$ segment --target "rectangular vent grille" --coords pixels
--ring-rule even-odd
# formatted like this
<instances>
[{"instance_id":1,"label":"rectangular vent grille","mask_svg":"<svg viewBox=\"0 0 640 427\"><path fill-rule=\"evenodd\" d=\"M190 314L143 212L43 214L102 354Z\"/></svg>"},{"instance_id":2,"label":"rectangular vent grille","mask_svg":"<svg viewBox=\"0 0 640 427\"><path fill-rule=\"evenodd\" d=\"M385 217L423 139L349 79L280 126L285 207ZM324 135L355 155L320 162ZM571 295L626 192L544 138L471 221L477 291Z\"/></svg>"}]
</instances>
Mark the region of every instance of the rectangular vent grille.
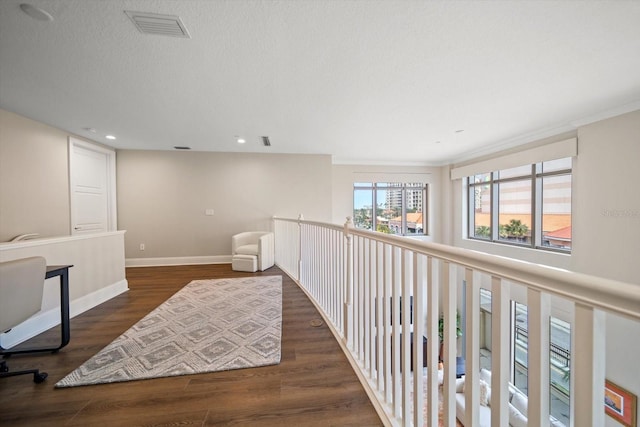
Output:
<instances>
[{"instance_id":1,"label":"rectangular vent grille","mask_svg":"<svg viewBox=\"0 0 640 427\"><path fill-rule=\"evenodd\" d=\"M264 146L271 146L271 144L268 136L262 136L261 138Z\"/></svg>"},{"instance_id":2,"label":"rectangular vent grille","mask_svg":"<svg viewBox=\"0 0 640 427\"><path fill-rule=\"evenodd\" d=\"M129 11L125 11L136 27L141 32L147 34L162 35L174 37L191 38L186 28L179 17L174 15L166 15Z\"/></svg>"}]
</instances>

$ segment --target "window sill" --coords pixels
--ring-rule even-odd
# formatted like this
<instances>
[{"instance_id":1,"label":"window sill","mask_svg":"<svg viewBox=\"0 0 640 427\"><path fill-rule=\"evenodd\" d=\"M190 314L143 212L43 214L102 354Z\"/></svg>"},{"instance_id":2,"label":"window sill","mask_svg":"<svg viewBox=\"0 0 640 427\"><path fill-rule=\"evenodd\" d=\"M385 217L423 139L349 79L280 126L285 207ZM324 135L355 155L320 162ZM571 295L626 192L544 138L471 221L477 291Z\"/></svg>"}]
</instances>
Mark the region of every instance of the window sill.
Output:
<instances>
[{"instance_id":1,"label":"window sill","mask_svg":"<svg viewBox=\"0 0 640 427\"><path fill-rule=\"evenodd\" d=\"M571 253L558 252L553 250L535 249L528 247L513 244L497 243L475 239L463 238L456 245L463 248L484 252L491 254L547 266L569 270L571 269Z\"/></svg>"}]
</instances>

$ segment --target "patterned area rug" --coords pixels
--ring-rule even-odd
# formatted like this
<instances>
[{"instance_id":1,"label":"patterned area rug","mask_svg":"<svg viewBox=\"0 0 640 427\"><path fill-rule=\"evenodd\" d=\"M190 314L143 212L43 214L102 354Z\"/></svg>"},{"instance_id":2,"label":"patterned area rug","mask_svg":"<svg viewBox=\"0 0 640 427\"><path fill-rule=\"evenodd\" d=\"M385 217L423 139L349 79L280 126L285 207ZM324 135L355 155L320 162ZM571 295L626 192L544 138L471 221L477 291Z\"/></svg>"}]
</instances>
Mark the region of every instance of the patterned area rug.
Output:
<instances>
[{"instance_id":1,"label":"patterned area rug","mask_svg":"<svg viewBox=\"0 0 640 427\"><path fill-rule=\"evenodd\" d=\"M191 282L154 310L97 354L57 383L57 388L210 372L278 364L281 356L282 294L282 279L279 275L230 279L200 280Z\"/></svg>"},{"instance_id":2,"label":"patterned area rug","mask_svg":"<svg viewBox=\"0 0 640 427\"><path fill-rule=\"evenodd\" d=\"M438 380L439 384L438 391L438 423L439 427L444 427L443 415L444 411L443 392L442 386L443 376L444 372L440 370L438 373ZM428 415L428 411L426 399L427 399L427 383L426 368L423 368L423 394L424 398L423 413L423 419L426 420ZM410 402L413 402L413 376L410 377L411 385ZM460 421L456 417L456 427L463 427ZM452 403L455 405L455 402Z\"/></svg>"}]
</instances>

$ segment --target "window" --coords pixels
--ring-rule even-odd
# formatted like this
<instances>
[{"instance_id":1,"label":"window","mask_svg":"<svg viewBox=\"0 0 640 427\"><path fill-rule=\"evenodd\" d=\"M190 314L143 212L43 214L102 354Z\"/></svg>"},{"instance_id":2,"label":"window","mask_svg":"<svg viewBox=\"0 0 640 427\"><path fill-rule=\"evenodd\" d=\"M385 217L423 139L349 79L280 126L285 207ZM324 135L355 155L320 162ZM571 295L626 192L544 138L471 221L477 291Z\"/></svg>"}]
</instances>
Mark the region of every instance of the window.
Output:
<instances>
[{"instance_id":1,"label":"window","mask_svg":"<svg viewBox=\"0 0 640 427\"><path fill-rule=\"evenodd\" d=\"M469 214L468 219L469 228L468 233L470 238L543 249L549 249L569 252L571 248L571 187L572 159L570 157L556 160L485 173L467 177Z\"/></svg>"},{"instance_id":2,"label":"window","mask_svg":"<svg viewBox=\"0 0 640 427\"><path fill-rule=\"evenodd\" d=\"M362 183L358 183L354 185L354 214L353 216L356 227L371 230L373 229L373 211L372 206L374 206L373 197L372 184Z\"/></svg>"},{"instance_id":3,"label":"window","mask_svg":"<svg viewBox=\"0 0 640 427\"><path fill-rule=\"evenodd\" d=\"M354 183L354 223L356 227L390 234L407 235L427 235L426 219L427 185L422 183Z\"/></svg>"},{"instance_id":4,"label":"window","mask_svg":"<svg viewBox=\"0 0 640 427\"><path fill-rule=\"evenodd\" d=\"M570 395L571 333L571 324L555 317L550 317L549 381L549 398L550 414L568 427L570 424ZM512 365L510 382L523 393L528 395L528 310L527 305L512 301L511 306L511 357ZM491 335L492 295L490 291L480 288L480 367L491 370Z\"/></svg>"},{"instance_id":5,"label":"window","mask_svg":"<svg viewBox=\"0 0 640 427\"><path fill-rule=\"evenodd\" d=\"M549 396L550 411L551 415L568 426L570 417L570 377L569 379L571 352L570 346L571 340L571 324L551 316L550 321L550 330L549 377L550 381ZM528 338L527 309L526 305L514 302L515 322L513 335L514 363L514 385L523 393L528 394Z\"/></svg>"}]
</instances>

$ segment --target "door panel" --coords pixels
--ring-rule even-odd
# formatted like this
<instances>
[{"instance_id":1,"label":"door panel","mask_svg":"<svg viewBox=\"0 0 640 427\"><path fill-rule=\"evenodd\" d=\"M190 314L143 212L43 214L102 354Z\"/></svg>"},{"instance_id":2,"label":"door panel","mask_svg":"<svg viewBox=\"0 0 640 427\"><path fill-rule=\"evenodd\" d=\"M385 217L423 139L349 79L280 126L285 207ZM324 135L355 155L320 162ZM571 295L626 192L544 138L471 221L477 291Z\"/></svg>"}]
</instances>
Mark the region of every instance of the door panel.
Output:
<instances>
[{"instance_id":1,"label":"door panel","mask_svg":"<svg viewBox=\"0 0 640 427\"><path fill-rule=\"evenodd\" d=\"M109 151L97 146L93 147L80 141L70 139L70 177L72 234L84 234L111 231L116 230L110 226L111 221L110 216L111 211L110 202L115 199L111 197L111 160Z\"/></svg>"}]
</instances>

